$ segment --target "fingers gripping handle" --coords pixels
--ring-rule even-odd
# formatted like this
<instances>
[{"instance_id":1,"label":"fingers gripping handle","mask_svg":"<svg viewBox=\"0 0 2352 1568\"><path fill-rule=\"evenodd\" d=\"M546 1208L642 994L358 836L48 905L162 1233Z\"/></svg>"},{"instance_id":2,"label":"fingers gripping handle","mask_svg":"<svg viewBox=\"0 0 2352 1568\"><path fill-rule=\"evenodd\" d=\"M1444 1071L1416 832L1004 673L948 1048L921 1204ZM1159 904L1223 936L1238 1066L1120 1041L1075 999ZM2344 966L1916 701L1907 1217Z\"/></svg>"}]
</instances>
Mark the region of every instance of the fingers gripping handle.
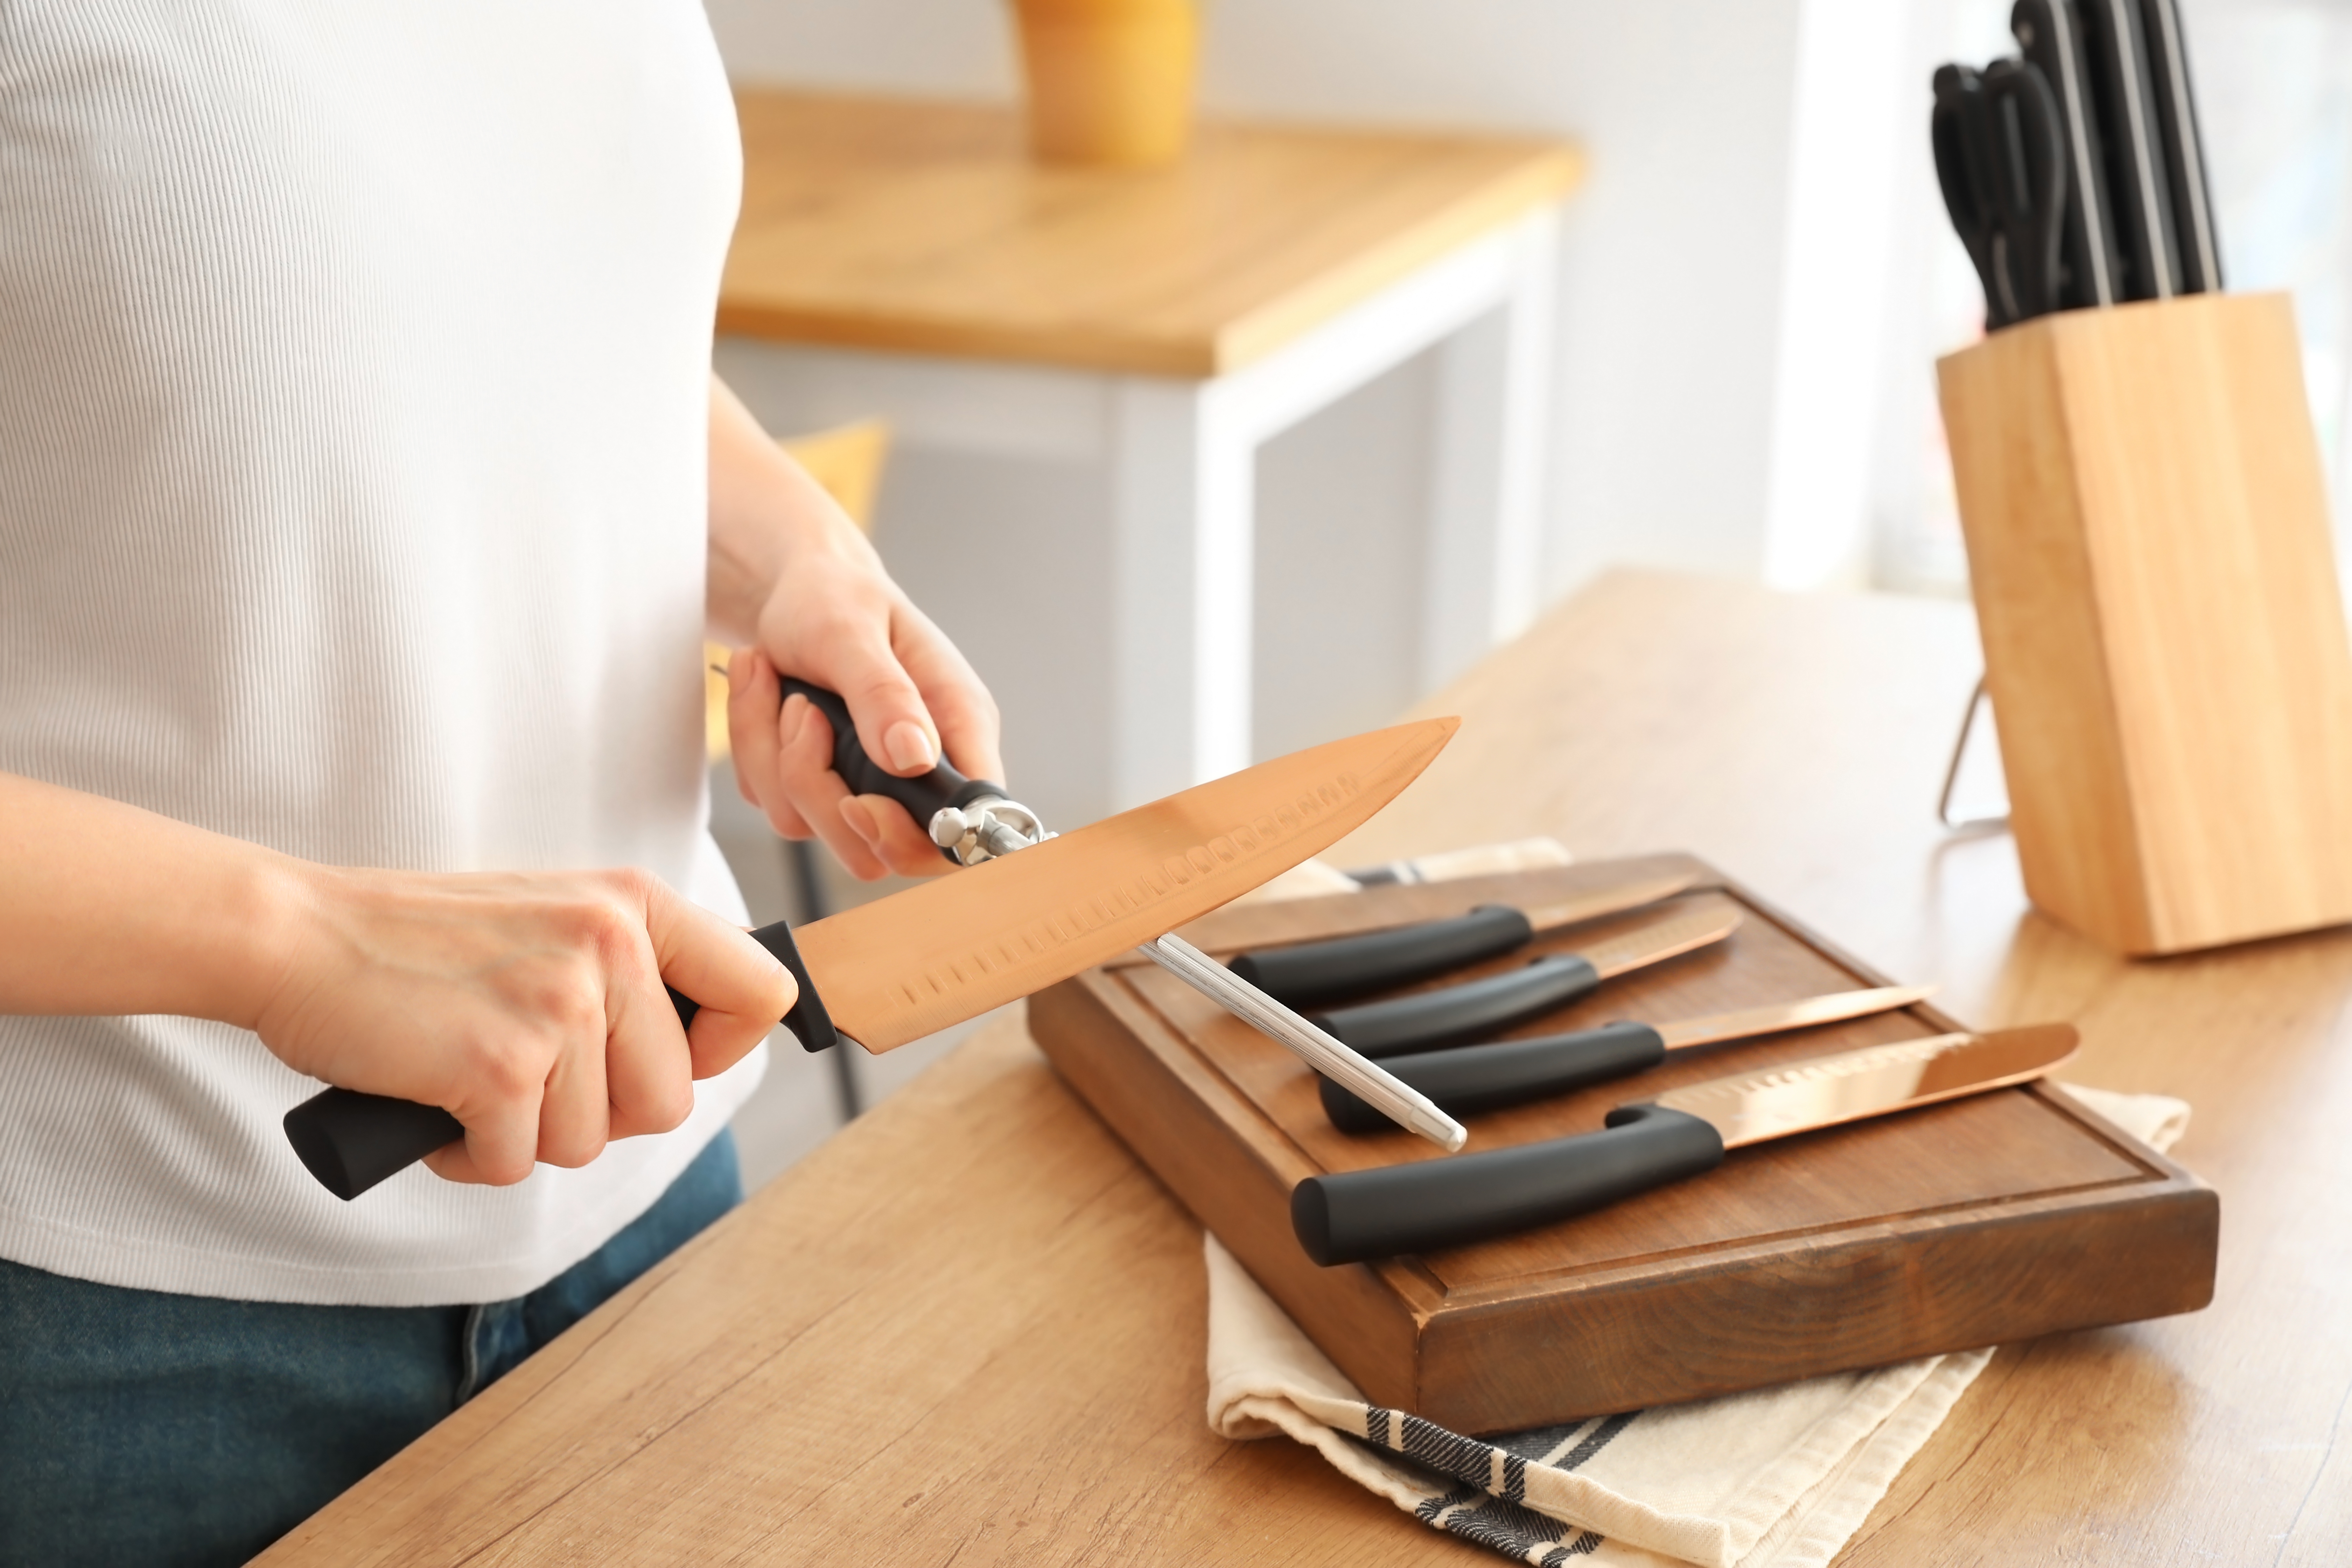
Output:
<instances>
[{"instance_id":1,"label":"fingers gripping handle","mask_svg":"<svg viewBox=\"0 0 2352 1568\"><path fill-rule=\"evenodd\" d=\"M331 1087L288 1111L282 1122L288 1140L311 1174L335 1196L349 1201L414 1163L464 1136L464 1126L444 1108ZM782 1022L811 1052L829 1047L839 1038L797 951L786 924L781 921L751 933L792 972L798 997ZM682 1028L700 1011L698 1003L669 989Z\"/></svg>"},{"instance_id":2,"label":"fingers gripping handle","mask_svg":"<svg viewBox=\"0 0 2352 1568\"><path fill-rule=\"evenodd\" d=\"M1680 1111L1645 1103L1612 1110L1604 1131L1480 1153L1307 1178L1292 1190L1293 1230L1313 1261L1326 1266L1460 1246L1571 1217L1717 1166L1724 1155L1721 1139L1712 1123Z\"/></svg>"},{"instance_id":3,"label":"fingers gripping handle","mask_svg":"<svg viewBox=\"0 0 2352 1568\"><path fill-rule=\"evenodd\" d=\"M882 768L864 751L845 701L837 694L797 679L784 678L780 681L785 700L797 693L808 700L826 719L834 737L833 765L854 795L879 795L897 801L909 812L919 827L928 828L933 817L947 806L964 807L982 799L1005 797L1003 787L987 780L968 779L943 759L925 774L905 778ZM942 855L954 863L954 851L942 847Z\"/></svg>"}]
</instances>

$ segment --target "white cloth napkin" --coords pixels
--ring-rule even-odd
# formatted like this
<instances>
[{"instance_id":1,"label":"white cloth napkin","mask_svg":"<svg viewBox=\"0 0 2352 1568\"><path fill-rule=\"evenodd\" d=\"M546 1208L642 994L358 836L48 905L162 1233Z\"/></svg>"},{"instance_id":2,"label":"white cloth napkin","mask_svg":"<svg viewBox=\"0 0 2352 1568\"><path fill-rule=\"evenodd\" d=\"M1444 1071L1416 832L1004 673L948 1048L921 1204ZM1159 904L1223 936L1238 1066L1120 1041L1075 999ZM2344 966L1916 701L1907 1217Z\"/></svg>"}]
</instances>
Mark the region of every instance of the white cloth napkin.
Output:
<instances>
[{"instance_id":1,"label":"white cloth napkin","mask_svg":"<svg viewBox=\"0 0 2352 1568\"><path fill-rule=\"evenodd\" d=\"M1428 1524L1542 1568L1581 1563L1621 1568L1665 1568L1684 1562L1716 1568L1817 1568L1835 1555L1991 1357L1991 1349L1959 1352L1682 1405L1636 1411L1487 1439L1470 1439L1404 1413L1372 1406L1213 1237L1204 1237L1209 1283L1208 1422L1232 1439L1286 1435L1318 1450L1339 1471ZM2084 1105L2156 1149L2168 1149L2186 1131L2189 1107L2178 1099L2066 1087Z\"/></svg>"},{"instance_id":2,"label":"white cloth napkin","mask_svg":"<svg viewBox=\"0 0 2352 1568\"><path fill-rule=\"evenodd\" d=\"M1837 1552L1994 1353L1985 1348L1686 1405L1639 1411L1482 1440L1462 1436L1412 1415L1370 1405L1213 1236L1204 1238L1209 1282L1208 1422L1222 1436L1247 1439L1285 1434L1315 1448L1343 1474L1427 1523L1542 1568L1572 1563L1656 1568L1685 1562L1720 1568L1818 1568ZM2184 1132L2189 1108L2180 1100L2065 1086L2084 1105L2160 1151Z\"/></svg>"}]
</instances>

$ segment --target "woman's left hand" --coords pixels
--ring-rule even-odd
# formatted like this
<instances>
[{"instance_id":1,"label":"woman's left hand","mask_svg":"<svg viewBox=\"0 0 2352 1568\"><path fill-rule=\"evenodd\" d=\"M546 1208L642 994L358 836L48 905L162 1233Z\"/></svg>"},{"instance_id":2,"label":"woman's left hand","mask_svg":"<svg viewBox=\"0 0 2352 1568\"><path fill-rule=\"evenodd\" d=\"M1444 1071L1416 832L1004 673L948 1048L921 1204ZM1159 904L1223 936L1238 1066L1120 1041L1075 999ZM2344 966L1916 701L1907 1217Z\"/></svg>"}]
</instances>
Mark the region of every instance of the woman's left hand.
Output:
<instances>
[{"instance_id":1,"label":"woman's left hand","mask_svg":"<svg viewBox=\"0 0 2352 1568\"><path fill-rule=\"evenodd\" d=\"M837 692L845 700L866 754L893 773L917 777L944 756L965 774L1004 784L996 703L963 657L892 580L864 535L812 479L768 438L725 389L714 383L712 430L712 621L742 643L730 668L729 728L739 788L782 837L822 838L852 874L869 880L887 874L929 875L950 868L922 826L887 796L855 796L831 764L833 738L828 721L800 696L782 702L779 671Z\"/></svg>"}]
</instances>

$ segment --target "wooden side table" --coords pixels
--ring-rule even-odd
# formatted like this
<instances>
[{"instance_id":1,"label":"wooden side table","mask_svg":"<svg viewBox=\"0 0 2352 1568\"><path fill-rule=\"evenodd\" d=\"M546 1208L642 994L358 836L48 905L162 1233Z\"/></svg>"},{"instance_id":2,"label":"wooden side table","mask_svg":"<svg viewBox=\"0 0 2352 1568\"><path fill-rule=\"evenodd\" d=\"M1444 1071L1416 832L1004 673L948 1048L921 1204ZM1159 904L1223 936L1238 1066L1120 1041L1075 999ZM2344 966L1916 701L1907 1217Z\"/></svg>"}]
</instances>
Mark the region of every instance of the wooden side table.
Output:
<instances>
[{"instance_id":1,"label":"wooden side table","mask_svg":"<svg viewBox=\"0 0 2352 1568\"><path fill-rule=\"evenodd\" d=\"M1261 443L1427 348L1441 354L1424 604L1424 674L1447 676L1532 619L1559 205L1581 176L1574 150L1537 141L1211 124L1183 166L1145 174L1043 167L1028 161L1011 110L933 102L745 91L739 100L746 156L744 206L720 300L720 371L771 423L797 427L879 413L908 445L1091 461L1109 469L1110 805L1149 799L1250 763L1255 456Z\"/></svg>"}]
</instances>

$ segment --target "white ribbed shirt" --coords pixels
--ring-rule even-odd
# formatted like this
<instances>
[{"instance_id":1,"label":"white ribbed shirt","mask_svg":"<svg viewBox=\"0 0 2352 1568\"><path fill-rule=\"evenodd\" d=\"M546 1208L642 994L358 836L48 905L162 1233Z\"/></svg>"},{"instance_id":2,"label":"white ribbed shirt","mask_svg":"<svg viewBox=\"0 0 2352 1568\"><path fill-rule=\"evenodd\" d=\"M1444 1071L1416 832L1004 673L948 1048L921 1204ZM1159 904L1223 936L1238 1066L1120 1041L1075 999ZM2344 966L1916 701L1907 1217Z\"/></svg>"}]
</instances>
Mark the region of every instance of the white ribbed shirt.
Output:
<instances>
[{"instance_id":1,"label":"white ribbed shirt","mask_svg":"<svg viewBox=\"0 0 2352 1568\"><path fill-rule=\"evenodd\" d=\"M709 837L700 736L708 386L716 292L740 182L735 121L720 64L698 0L10 0L0 11L0 766L326 863L443 870L640 865L736 920L741 901ZM425 1305L506 1299L549 1280L646 1209L756 1086L763 1054L704 1084L688 1125L501 1190L446 1184L415 1167L347 1205L315 1186L285 1143L278 1119L320 1086L280 1065L249 1032L186 1018L0 1018L0 1257L86 1279L189 1293L307 1302Z\"/></svg>"}]
</instances>

